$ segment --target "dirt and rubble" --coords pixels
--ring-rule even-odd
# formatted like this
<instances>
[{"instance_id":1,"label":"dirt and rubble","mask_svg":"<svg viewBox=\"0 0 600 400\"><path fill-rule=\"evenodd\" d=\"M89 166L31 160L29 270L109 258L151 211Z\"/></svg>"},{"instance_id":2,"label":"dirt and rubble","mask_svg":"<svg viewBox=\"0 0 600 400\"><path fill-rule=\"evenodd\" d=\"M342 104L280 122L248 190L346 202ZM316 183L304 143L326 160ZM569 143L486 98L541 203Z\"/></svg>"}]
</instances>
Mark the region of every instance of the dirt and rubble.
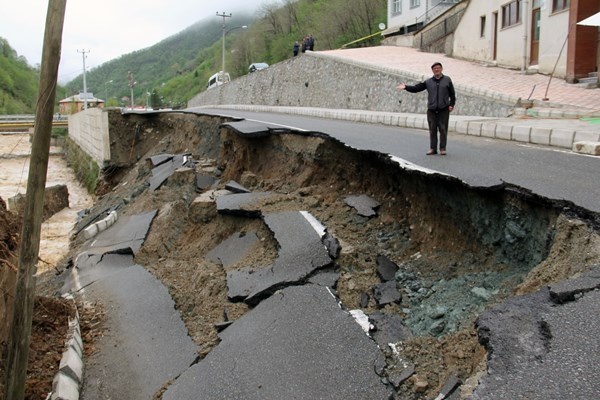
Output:
<instances>
[{"instance_id":1,"label":"dirt and rubble","mask_svg":"<svg viewBox=\"0 0 600 400\"><path fill-rule=\"evenodd\" d=\"M0 376L4 378L10 315L16 281L16 275L21 228L21 218L18 214L18 205L14 209L8 207L8 199L21 197L26 185L31 145L29 133L3 134L0 146L0 169L2 173L0 177L0 322L0 358ZM48 212L42 225L38 270L38 279L42 280L46 279L45 275L52 275L58 270L68 253L70 232L75 221L77 212L92 205L93 196L85 192L60 154L60 147L53 146L50 150L51 154L47 177L47 184L53 188L47 197ZM39 284L34 306L25 394L25 399L34 400L45 399L52 389L52 383L65 347L65 340L68 328L68 318L75 317L75 307L74 302L57 297L54 292L47 292L43 284ZM83 334L88 342L96 333L98 324L102 315L99 307L79 307L80 317L87 322L82 326ZM0 399L3 398L3 389L4 379L0 380Z\"/></svg>"},{"instance_id":2,"label":"dirt and rubble","mask_svg":"<svg viewBox=\"0 0 600 400\"><path fill-rule=\"evenodd\" d=\"M414 365L414 375L397 385L399 399L433 399L452 375L463 381L461 397L466 397L486 367L486 350L480 343L473 322L485 308L514 294L528 293L581 272L600 261L600 237L590 222L576 215L561 213L561 206L521 190L474 189L453 178L403 170L384 155L369 151L358 151L324 135L281 132L261 137L246 138L221 125L226 118L179 114L111 116L111 132L116 132L121 147L116 164L107 169L99 198L75 231L113 209L126 216L158 209L147 238L135 261L149 270L167 286L202 357L219 343L215 324L240 317L251 308L243 302L233 303L227 297L227 272L246 266L258 268L270 265L277 256L277 242L262 220L257 217L222 215L213 210L199 215L194 211L194 200L199 194L194 180L197 173L213 175L218 181L211 189L221 189L232 179L252 191L268 191L276 193L259 204L262 215L273 211L304 210L313 214L340 243L343 250L332 266L340 275L335 291L345 309L362 309L367 315L377 312L401 316L410 333L407 339L383 350L389 365L384 380L407 363ZM192 171L179 171L155 192L147 189L152 167L147 157L162 154L190 154L197 164ZM207 253L236 232L256 234L259 239L244 261L224 267L206 257ZM377 272L377 257L383 255L400 267L394 279L403 299L380 308L373 296L373 287L381 282ZM365 194L381 203L374 217L363 217L345 203L346 196ZM73 239L71 257L85 240L81 234ZM45 287L49 293L57 288Z\"/></svg>"}]
</instances>

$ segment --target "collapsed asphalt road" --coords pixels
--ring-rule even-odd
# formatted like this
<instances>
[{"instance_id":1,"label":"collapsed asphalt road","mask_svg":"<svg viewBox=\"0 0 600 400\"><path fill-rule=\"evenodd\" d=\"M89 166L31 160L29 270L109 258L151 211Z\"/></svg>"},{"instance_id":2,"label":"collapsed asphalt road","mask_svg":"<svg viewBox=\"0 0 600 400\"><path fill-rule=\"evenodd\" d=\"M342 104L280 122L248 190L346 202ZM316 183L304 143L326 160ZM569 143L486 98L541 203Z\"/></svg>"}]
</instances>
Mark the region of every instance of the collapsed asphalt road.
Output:
<instances>
[{"instance_id":1,"label":"collapsed asphalt road","mask_svg":"<svg viewBox=\"0 0 600 400\"><path fill-rule=\"evenodd\" d=\"M241 122L219 126L213 117L166 115L156 116L124 116L119 129L161 132L160 139L144 145L150 148L131 169L123 170L120 178L81 222L77 243L81 246L70 273L79 275L79 287L65 286L66 292L84 287L112 308L98 352L87 361L84 400L127 392L127 398L253 398L401 399L478 397L513 398L517 387L545 384L541 366L561 355L554 349L584 346L583 342L571 343L559 321L563 309L573 318L596 310L597 275L586 276L585 284L576 284L566 303L556 303L543 287L589 272L600 260L600 249L595 214L535 195L522 188L498 185L474 188L451 176L404 169L382 153L352 149L322 133L275 131ZM597 352L571 362L583 373L565 387L564 398L598 392L598 380L593 377ZM515 375L506 360L520 360L524 349L507 345L506 335L520 345L536 338L534 350L527 358L529 375ZM83 229L112 211L119 212L119 221L95 238L84 240ZM522 312L532 317L528 330L512 325ZM515 294L534 296L537 304L529 311ZM501 324L491 323L495 311L509 317ZM127 217L141 227L128 234ZM191 120L196 130L181 129ZM137 390L125 392L125 382ZM144 268L154 276L145 279ZM183 331L177 313L188 329ZM528 393L533 399L543 392Z\"/></svg>"}]
</instances>

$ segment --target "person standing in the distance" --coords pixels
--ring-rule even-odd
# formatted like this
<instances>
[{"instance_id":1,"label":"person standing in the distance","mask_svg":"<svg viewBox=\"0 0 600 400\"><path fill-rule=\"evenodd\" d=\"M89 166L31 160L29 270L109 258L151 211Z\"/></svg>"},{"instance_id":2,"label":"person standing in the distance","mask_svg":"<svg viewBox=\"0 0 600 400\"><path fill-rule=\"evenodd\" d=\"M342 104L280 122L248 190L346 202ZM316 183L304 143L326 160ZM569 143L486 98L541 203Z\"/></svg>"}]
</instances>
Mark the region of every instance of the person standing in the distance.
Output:
<instances>
[{"instance_id":1,"label":"person standing in the distance","mask_svg":"<svg viewBox=\"0 0 600 400\"><path fill-rule=\"evenodd\" d=\"M299 51L299 46L300 48L298 41L295 41L294 45L293 46L293 53L294 57L298 55Z\"/></svg>"},{"instance_id":2,"label":"person standing in the distance","mask_svg":"<svg viewBox=\"0 0 600 400\"><path fill-rule=\"evenodd\" d=\"M441 63L435 62L432 66L433 76L428 79L413 86L406 85L403 83L397 86L397 90L405 90L411 93L416 93L427 89L428 95L427 118L430 136L430 150L425 154L430 155L437 154L438 138L438 130L439 132L439 149L441 155L446 155L447 135L448 125L450 112L454 109L456 98L454 87L451 78L443 74L443 68Z\"/></svg>"}]
</instances>

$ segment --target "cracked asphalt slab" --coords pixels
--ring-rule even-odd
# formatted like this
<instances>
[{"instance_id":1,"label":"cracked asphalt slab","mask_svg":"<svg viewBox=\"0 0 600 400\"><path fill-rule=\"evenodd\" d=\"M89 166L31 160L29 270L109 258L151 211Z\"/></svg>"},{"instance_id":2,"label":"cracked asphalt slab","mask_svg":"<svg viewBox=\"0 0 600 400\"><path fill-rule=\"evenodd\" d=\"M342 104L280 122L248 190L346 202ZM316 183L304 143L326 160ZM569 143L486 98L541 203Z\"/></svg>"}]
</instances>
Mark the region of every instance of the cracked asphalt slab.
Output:
<instances>
[{"instance_id":1,"label":"cracked asphalt slab","mask_svg":"<svg viewBox=\"0 0 600 400\"><path fill-rule=\"evenodd\" d=\"M133 255L139 251L146 237L157 210L146 213L122 217L113 225L90 240L74 260L74 266L64 278L64 283L60 293L76 292L97 280L109 275L125 265L132 263ZM96 268L108 254L120 254L124 257L116 258L114 263L105 263L103 268Z\"/></svg>"},{"instance_id":2,"label":"cracked asphalt slab","mask_svg":"<svg viewBox=\"0 0 600 400\"><path fill-rule=\"evenodd\" d=\"M117 399L148 400L164 385L189 367L197 357L195 344L188 335L187 330L166 287L143 267L139 265L131 265L97 280L86 288L85 295L86 300L101 300L107 311L109 331L96 342L97 352L87 358L82 396L87 400L112 398ZM96 267L112 269L111 258L107 257Z\"/></svg>"},{"instance_id":3,"label":"cracked asphalt slab","mask_svg":"<svg viewBox=\"0 0 600 400\"><path fill-rule=\"evenodd\" d=\"M600 289L600 266L580 277L562 282L552 287L529 295L513 298L482 314L477 323L481 341L488 348L489 354L487 375L482 378L473 395L472 399L514 399L518 398L537 399L600 399L600 371L597 367L600 363L600 340L596 337L600 329ZM558 291L563 294L559 297L550 295ZM590 332L597 334L590 339ZM553 301L560 298L560 303Z\"/></svg>"},{"instance_id":4,"label":"cracked asphalt slab","mask_svg":"<svg viewBox=\"0 0 600 400\"><path fill-rule=\"evenodd\" d=\"M385 365L382 353L372 339L366 335L350 314L342 309L338 301L327 287L315 283L277 291L245 316L229 325L220 335L222 341L206 358L183 373L167 391L163 398L261 398L327 398L336 399L388 398L392 393L377 374ZM156 211L122 219L94 240L87 253L79 255L74 271L81 271L75 280L69 280L65 286L76 281L87 299L101 299L107 306L111 331L96 343L99 351L88 359L84 391L85 399L115 398L146 399L185 370L196 358L196 350L166 288L142 267L133 262L133 250L140 248ZM253 289L255 299L265 296L276 288L301 281L318 269L331 263L329 252L321 240L326 231L312 216L299 212L268 213L263 218L280 246L279 256L273 267L273 279L266 280L257 273L252 279L263 290ZM216 257L223 257L231 246L223 244ZM335 284L337 273L323 281ZM197 373L202 374L201 385L196 377ZM229 195L246 199L248 195ZM318 283L320 273L311 280ZM125 249L129 250L129 254L118 254ZM233 236L236 244L241 238ZM236 364L232 371L230 363Z\"/></svg>"},{"instance_id":5,"label":"cracked asphalt slab","mask_svg":"<svg viewBox=\"0 0 600 400\"><path fill-rule=\"evenodd\" d=\"M151 176L149 179L150 190L158 190L164 182L179 168L192 165L191 159L189 155L179 154L174 156L164 155L155 156L158 158L151 159L151 162L156 165L152 170Z\"/></svg>"},{"instance_id":6,"label":"cracked asphalt slab","mask_svg":"<svg viewBox=\"0 0 600 400\"><path fill-rule=\"evenodd\" d=\"M182 374L163 396L164 400L205 399L339 399L388 399L392 393L376 373L385 365L382 354L373 340L367 336L349 313L341 308L337 300L325 286L309 285L291 287L278 291L235 322L220 334L222 342L202 360Z\"/></svg>"},{"instance_id":7,"label":"cracked asphalt slab","mask_svg":"<svg viewBox=\"0 0 600 400\"><path fill-rule=\"evenodd\" d=\"M230 271L227 275L227 283L229 290L228 297L234 301L242 300L249 304L255 305L263 298L269 295L279 288L289 285L300 283L317 270L329 265L332 261L327 250L321 241L322 236L315 229L309 220L300 212L282 212L268 214L263 217L266 224L273 233L280 247L277 258L272 266L257 270L245 269Z\"/></svg>"},{"instance_id":8,"label":"cracked asphalt slab","mask_svg":"<svg viewBox=\"0 0 600 400\"><path fill-rule=\"evenodd\" d=\"M87 250L79 254L62 288L63 293L75 292L87 301L100 301L108 311L108 332L96 342L97 351L87 358L82 393L86 400L111 398L148 399L166 383L176 377L197 359L196 348L166 287L142 266L135 264L133 256L143 244L157 211L123 217L92 240Z\"/></svg>"}]
</instances>

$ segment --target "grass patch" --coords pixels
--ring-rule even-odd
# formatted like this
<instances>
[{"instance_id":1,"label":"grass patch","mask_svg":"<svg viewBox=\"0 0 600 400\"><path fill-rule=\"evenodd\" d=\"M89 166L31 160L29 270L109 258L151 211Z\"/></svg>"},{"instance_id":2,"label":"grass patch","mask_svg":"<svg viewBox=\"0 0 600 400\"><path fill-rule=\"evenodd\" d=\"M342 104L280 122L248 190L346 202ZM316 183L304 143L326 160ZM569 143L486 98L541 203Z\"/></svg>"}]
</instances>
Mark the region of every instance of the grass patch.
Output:
<instances>
[{"instance_id":1,"label":"grass patch","mask_svg":"<svg viewBox=\"0 0 600 400\"><path fill-rule=\"evenodd\" d=\"M591 124L600 124L600 117L583 117L585 118L580 118L581 121L587 122Z\"/></svg>"},{"instance_id":2,"label":"grass patch","mask_svg":"<svg viewBox=\"0 0 600 400\"><path fill-rule=\"evenodd\" d=\"M79 146L72 140L68 136L64 140L64 147L66 160L69 167L73 169L78 180L88 191L90 193L94 193L97 187L100 169L97 163L88 154L81 150Z\"/></svg>"},{"instance_id":3,"label":"grass patch","mask_svg":"<svg viewBox=\"0 0 600 400\"><path fill-rule=\"evenodd\" d=\"M59 128L52 128L51 135L52 138L64 138L68 136L68 129L63 127Z\"/></svg>"}]
</instances>

